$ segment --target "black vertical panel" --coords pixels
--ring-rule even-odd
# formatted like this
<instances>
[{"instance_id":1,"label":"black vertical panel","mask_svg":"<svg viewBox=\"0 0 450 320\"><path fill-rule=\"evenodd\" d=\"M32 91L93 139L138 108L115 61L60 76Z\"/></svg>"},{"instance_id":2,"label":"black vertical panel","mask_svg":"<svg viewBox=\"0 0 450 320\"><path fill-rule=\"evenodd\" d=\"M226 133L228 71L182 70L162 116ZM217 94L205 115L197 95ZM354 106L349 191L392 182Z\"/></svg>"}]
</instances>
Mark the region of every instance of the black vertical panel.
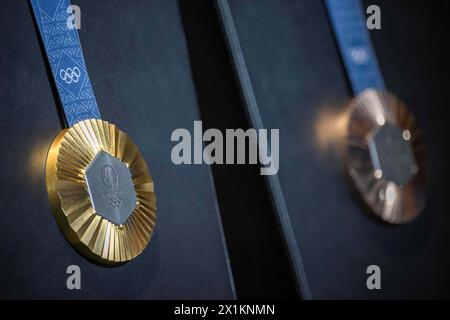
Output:
<instances>
[{"instance_id":1,"label":"black vertical panel","mask_svg":"<svg viewBox=\"0 0 450 320\"><path fill-rule=\"evenodd\" d=\"M238 298L249 299L276 299L297 298L295 284L279 232L268 192L258 165L213 165L213 171L230 257ZM239 93L239 89L228 54L216 9L213 1L196 1L180 0L179 4L187 37L193 75L200 106L204 129L217 128L225 134L225 129L241 128L245 130L250 126Z\"/></svg>"}]
</instances>

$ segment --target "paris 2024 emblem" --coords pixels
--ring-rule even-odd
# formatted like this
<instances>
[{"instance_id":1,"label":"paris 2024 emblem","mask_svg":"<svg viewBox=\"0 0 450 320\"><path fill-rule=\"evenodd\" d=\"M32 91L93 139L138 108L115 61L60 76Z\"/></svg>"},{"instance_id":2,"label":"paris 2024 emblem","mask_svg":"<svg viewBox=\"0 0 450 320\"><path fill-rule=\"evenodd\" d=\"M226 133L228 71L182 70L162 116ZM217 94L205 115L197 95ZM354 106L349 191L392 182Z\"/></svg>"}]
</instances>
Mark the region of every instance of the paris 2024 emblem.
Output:
<instances>
[{"instance_id":1,"label":"paris 2024 emblem","mask_svg":"<svg viewBox=\"0 0 450 320\"><path fill-rule=\"evenodd\" d=\"M113 208L120 208L123 202L121 198L123 191L118 189L118 176L115 170L112 166L108 165L104 165L101 169L101 174L102 180L104 185L109 191L102 194L102 196L108 198L108 204Z\"/></svg>"}]
</instances>

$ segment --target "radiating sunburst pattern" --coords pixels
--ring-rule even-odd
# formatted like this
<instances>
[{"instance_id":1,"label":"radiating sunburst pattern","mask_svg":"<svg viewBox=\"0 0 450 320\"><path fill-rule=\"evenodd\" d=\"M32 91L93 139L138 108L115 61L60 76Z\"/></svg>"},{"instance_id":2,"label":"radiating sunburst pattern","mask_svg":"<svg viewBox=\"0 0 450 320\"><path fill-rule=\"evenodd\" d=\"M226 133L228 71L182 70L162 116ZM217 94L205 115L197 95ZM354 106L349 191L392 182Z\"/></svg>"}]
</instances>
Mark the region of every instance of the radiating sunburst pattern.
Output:
<instances>
[{"instance_id":1,"label":"radiating sunburst pattern","mask_svg":"<svg viewBox=\"0 0 450 320\"><path fill-rule=\"evenodd\" d=\"M425 145L422 140L421 131L417 128L414 118L400 101L392 95L386 92L370 89L365 91L353 100L350 106L346 152L346 162L348 173L356 188L365 202L375 214L385 221L394 224L401 224L411 221L420 214L425 202L425 190L427 182L427 166ZM391 166L398 170L408 170L406 183L399 183L385 176L382 170L378 169L376 163L386 159L374 159L374 152L370 150L377 130L388 125L397 128L402 132L402 139L410 143L412 165L408 168L401 167L398 163ZM404 157L406 152L398 152L394 148L394 153L385 155L392 162L396 162L399 157Z\"/></svg>"},{"instance_id":2,"label":"radiating sunburst pattern","mask_svg":"<svg viewBox=\"0 0 450 320\"><path fill-rule=\"evenodd\" d=\"M106 121L92 119L82 121L63 131L55 138L48 155L46 166L46 179L49 198L54 214L59 225L68 239L75 247L89 258L98 262L110 264L128 261L140 254L145 248L150 240L156 220L156 199L153 182L145 162L136 146L125 133ZM127 165L130 171L137 198L137 204L131 215L123 225L117 225L97 214L94 210L89 195L85 177L86 169L100 151L107 152Z\"/></svg>"}]
</instances>

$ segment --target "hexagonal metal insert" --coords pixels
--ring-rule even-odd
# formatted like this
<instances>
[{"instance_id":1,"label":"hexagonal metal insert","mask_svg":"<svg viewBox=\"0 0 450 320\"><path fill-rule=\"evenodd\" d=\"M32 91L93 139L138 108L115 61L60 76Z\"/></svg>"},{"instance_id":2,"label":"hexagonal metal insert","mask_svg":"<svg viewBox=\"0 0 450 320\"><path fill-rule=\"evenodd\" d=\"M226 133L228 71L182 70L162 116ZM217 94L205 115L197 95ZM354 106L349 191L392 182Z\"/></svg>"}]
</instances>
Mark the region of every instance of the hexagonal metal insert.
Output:
<instances>
[{"instance_id":1,"label":"hexagonal metal insert","mask_svg":"<svg viewBox=\"0 0 450 320\"><path fill-rule=\"evenodd\" d=\"M96 213L115 224L119 225L124 224L135 208L137 199L130 171L126 165L122 162L105 151L100 151L86 169L86 173L85 177L91 202Z\"/></svg>"},{"instance_id":2,"label":"hexagonal metal insert","mask_svg":"<svg viewBox=\"0 0 450 320\"><path fill-rule=\"evenodd\" d=\"M373 136L369 140L369 147L371 159L375 170L374 174L377 179L383 177L386 179L402 186L406 185L417 172L417 166L410 141L411 137L410 132L388 123L386 123L377 129Z\"/></svg>"}]
</instances>

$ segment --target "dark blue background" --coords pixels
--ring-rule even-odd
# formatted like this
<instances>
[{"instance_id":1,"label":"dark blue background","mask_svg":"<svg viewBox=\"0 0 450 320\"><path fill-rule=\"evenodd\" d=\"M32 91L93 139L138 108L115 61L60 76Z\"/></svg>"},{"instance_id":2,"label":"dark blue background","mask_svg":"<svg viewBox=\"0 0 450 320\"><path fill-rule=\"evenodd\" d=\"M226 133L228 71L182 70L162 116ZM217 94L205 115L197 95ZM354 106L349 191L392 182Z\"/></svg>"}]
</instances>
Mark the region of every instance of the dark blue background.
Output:
<instances>
[{"instance_id":1,"label":"dark blue background","mask_svg":"<svg viewBox=\"0 0 450 320\"><path fill-rule=\"evenodd\" d=\"M245 128L249 125L213 3L207 0L103 1L74 0L82 9L82 28L80 35L89 72L103 118L116 124L133 138L150 166L158 198L158 222L151 244L143 254L132 262L116 268L104 268L88 262L71 248L59 231L48 206L43 176L46 153L53 138L61 129L57 111L57 102L35 29L27 0L5 0L0 5L0 148L3 157L0 161L0 298L234 298L221 227L222 219L238 298L290 298L298 296L270 201L271 197L257 166L213 166L214 182L207 166L174 166L170 160L170 133L177 128L192 128L193 120L203 119L205 128ZM323 3L317 0L230 0L231 7L265 126L280 129L281 139L279 176L295 229L313 298L409 298L450 297L450 244L448 122L449 62L447 13L449 8L445 1L364 1L364 5L379 4L382 10L382 31L370 32L387 87L405 101L423 129L431 163L431 182L426 210L418 220L406 226L392 227L369 218L349 191L334 151L318 148L315 126L321 111L340 111L352 94ZM371 264L380 264L382 271L382 291L367 291L365 268ZM78 264L82 271L82 291L66 290L66 266Z\"/></svg>"}]
</instances>

